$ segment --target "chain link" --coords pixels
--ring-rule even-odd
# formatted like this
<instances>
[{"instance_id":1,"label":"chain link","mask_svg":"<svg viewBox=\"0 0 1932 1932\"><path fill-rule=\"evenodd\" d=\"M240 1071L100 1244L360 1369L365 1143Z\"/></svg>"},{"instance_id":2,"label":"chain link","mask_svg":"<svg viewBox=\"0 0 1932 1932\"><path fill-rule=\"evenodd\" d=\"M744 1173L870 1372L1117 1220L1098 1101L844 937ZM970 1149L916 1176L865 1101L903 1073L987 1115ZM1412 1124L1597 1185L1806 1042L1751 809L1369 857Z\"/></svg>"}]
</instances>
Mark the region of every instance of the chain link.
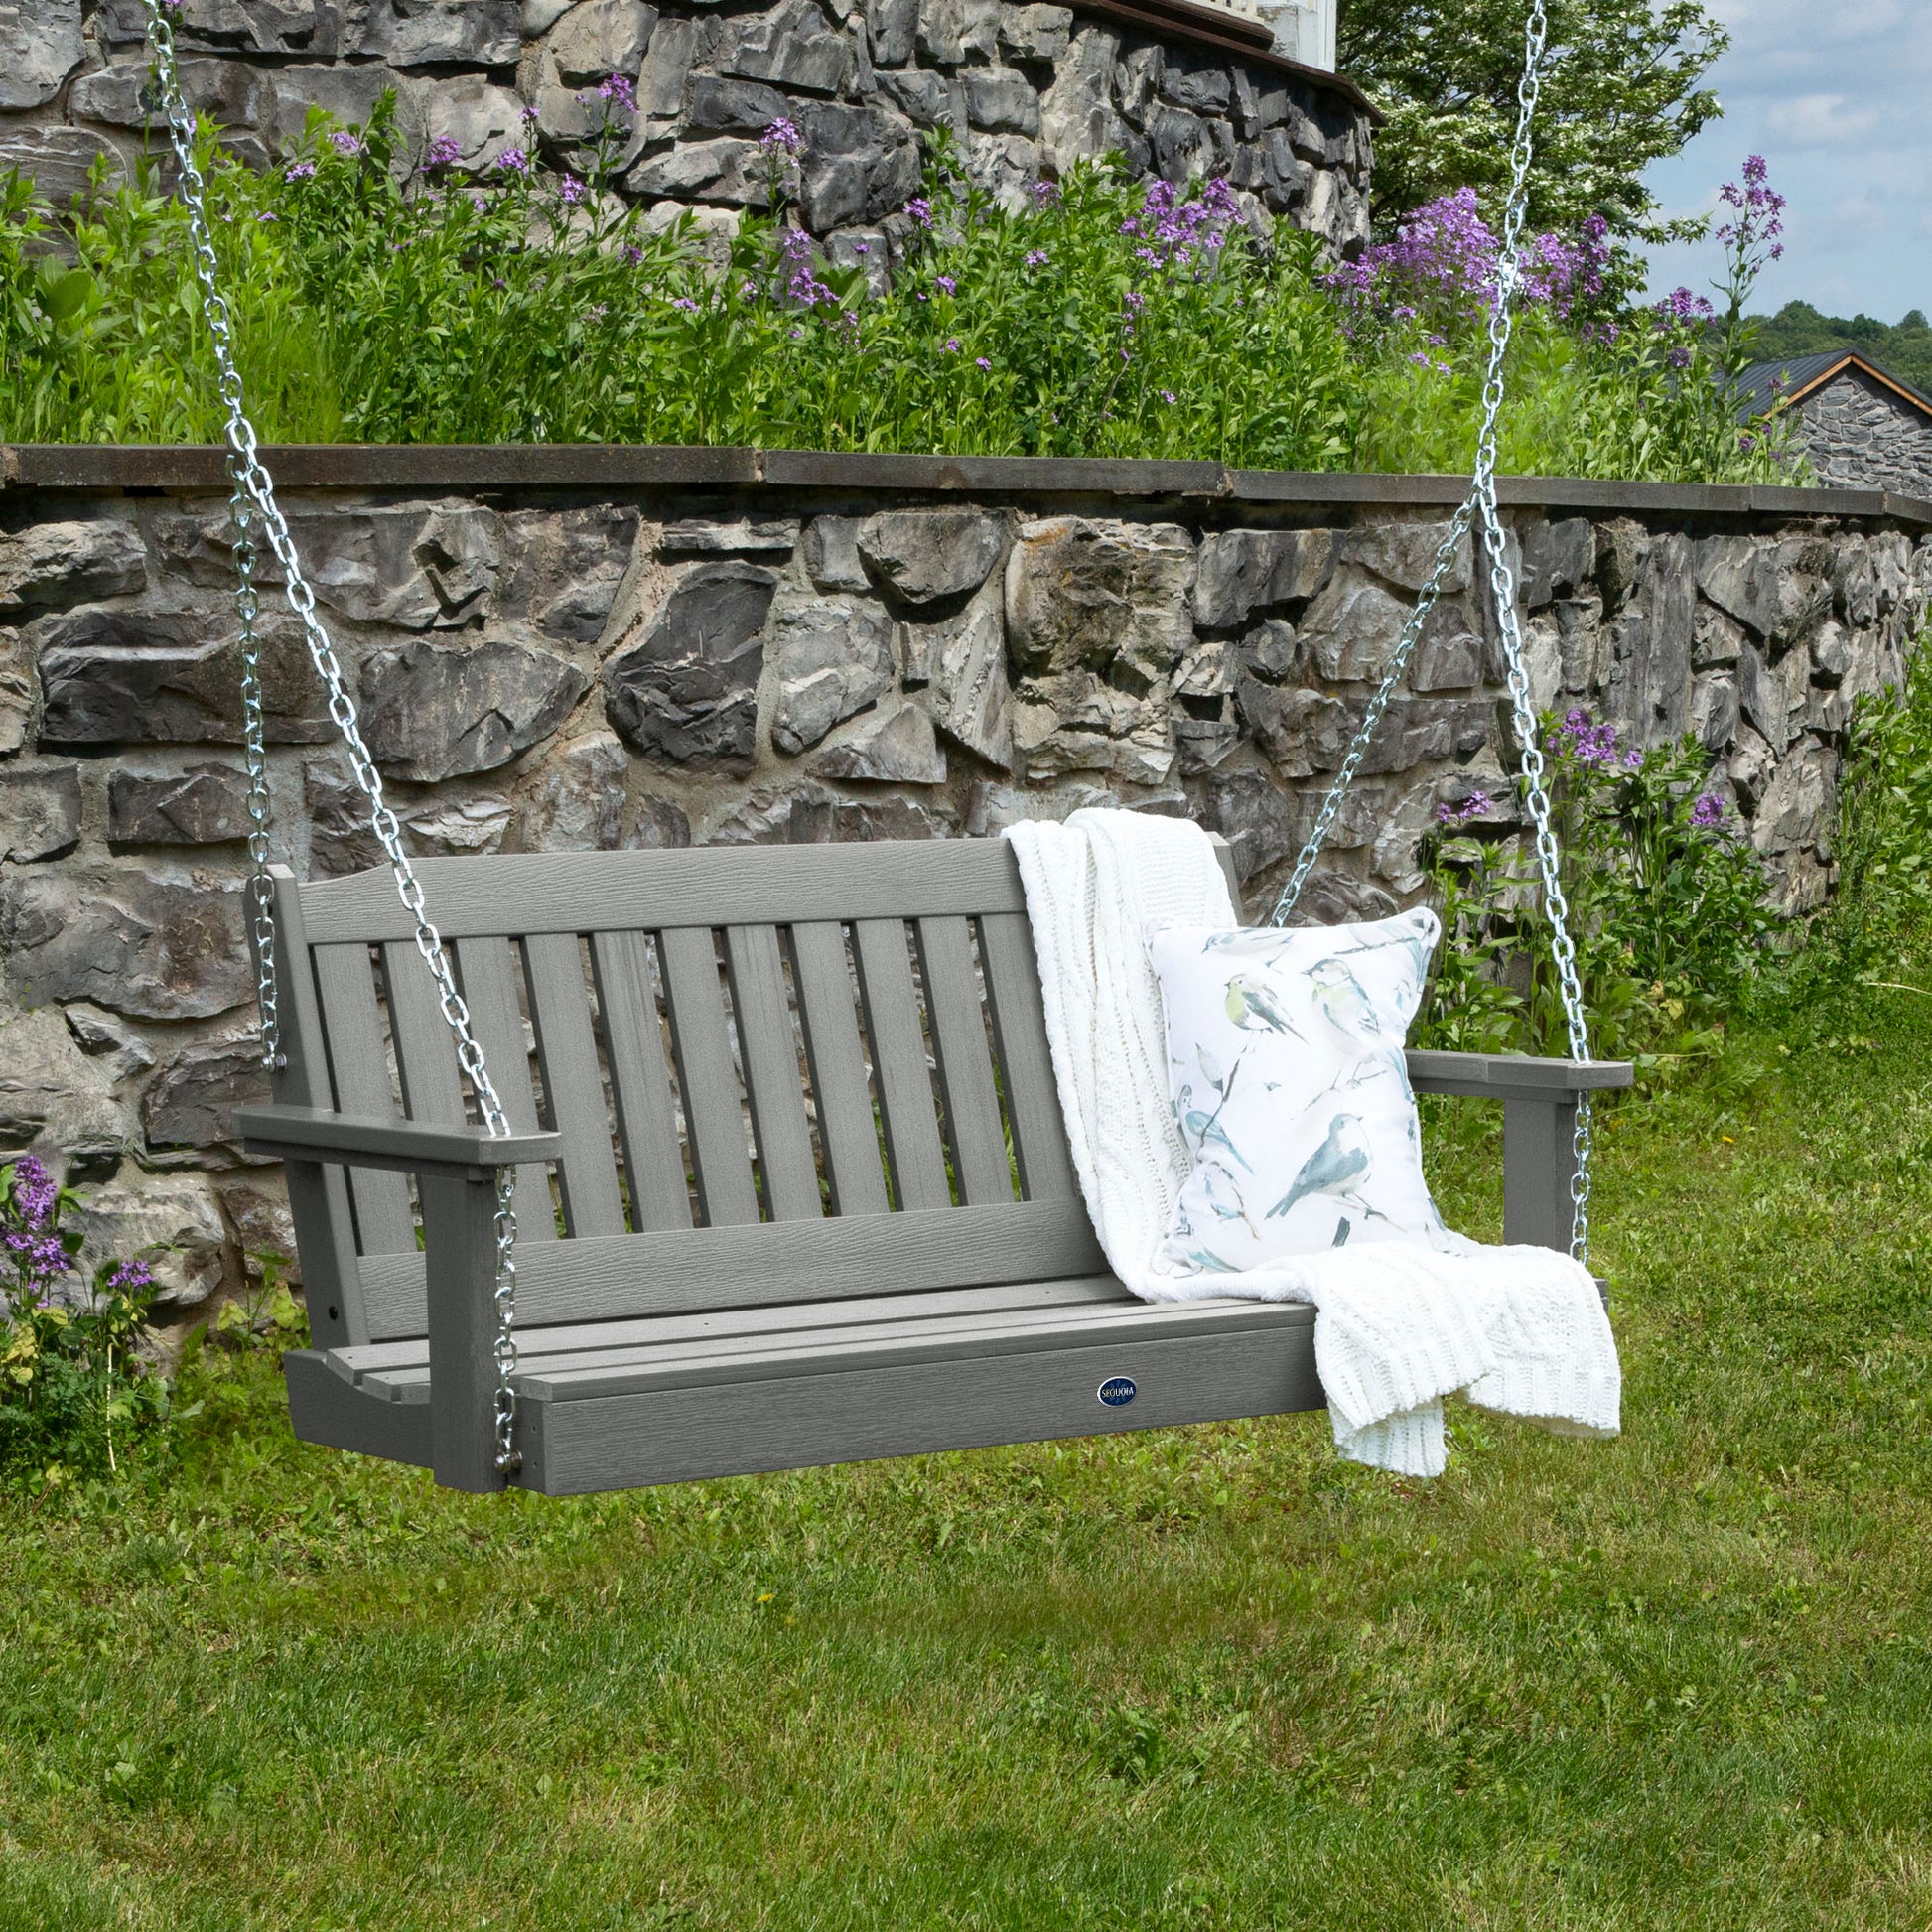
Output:
<instances>
[{"instance_id":1,"label":"chain link","mask_svg":"<svg viewBox=\"0 0 1932 1932\"><path fill-rule=\"evenodd\" d=\"M1521 788L1530 818L1571 1058L1588 1060L1587 1022L1547 786L1545 762L1525 661L1513 575L1498 506L1495 476L1501 411L1505 398L1504 366L1513 330L1514 301L1521 277L1520 246L1526 216L1534 122L1548 38L1547 0L1532 0L1527 23L1517 128L1511 154L1511 179L1497 261L1497 287L1488 322L1489 346L1480 434L1470 492L1456 511L1380 686L1368 706L1275 909L1273 924L1289 919L1472 523L1479 525L1505 660L1513 723L1521 754ZM1580 1095L1573 1142L1571 1254L1587 1263L1591 1137L1590 1097Z\"/></svg>"},{"instance_id":2,"label":"chain link","mask_svg":"<svg viewBox=\"0 0 1932 1932\"><path fill-rule=\"evenodd\" d=\"M250 785L251 851L264 1063L282 1065L275 988L267 833L268 799L254 585L256 526L283 572L286 602L301 624L310 657L327 690L330 715L343 740L354 781L369 803L371 825L394 875L399 896L414 924L415 945L437 988L441 1011L489 1135L500 1139L511 1132L438 932L427 913L423 890L402 847L399 823L384 799L381 778L359 729L358 716L258 451L233 350L231 313L220 290L203 178L195 153L196 123L182 96L168 0L146 0L157 86L180 173L180 193L189 217L194 265L214 352L226 428L242 640L245 735ZM495 1206L495 1467L506 1476L521 1465L515 1443L515 1218L512 1170L498 1170Z\"/></svg>"}]
</instances>

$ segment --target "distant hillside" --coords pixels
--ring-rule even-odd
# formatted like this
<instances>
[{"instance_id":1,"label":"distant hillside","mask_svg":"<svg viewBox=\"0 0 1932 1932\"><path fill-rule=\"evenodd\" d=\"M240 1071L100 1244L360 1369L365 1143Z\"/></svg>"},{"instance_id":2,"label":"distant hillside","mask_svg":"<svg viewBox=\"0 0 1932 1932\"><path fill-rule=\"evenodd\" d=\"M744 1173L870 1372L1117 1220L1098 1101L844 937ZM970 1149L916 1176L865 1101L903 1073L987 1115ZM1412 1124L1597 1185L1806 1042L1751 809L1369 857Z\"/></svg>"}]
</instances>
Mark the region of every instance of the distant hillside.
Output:
<instances>
[{"instance_id":1,"label":"distant hillside","mask_svg":"<svg viewBox=\"0 0 1932 1932\"><path fill-rule=\"evenodd\" d=\"M1932 328L1922 310L1912 310L1895 326L1862 315L1850 319L1827 317L1805 302L1791 302L1772 317L1755 319L1758 333L1752 349L1755 360L1774 361L1841 347L1858 350L1920 389L1932 392Z\"/></svg>"}]
</instances>

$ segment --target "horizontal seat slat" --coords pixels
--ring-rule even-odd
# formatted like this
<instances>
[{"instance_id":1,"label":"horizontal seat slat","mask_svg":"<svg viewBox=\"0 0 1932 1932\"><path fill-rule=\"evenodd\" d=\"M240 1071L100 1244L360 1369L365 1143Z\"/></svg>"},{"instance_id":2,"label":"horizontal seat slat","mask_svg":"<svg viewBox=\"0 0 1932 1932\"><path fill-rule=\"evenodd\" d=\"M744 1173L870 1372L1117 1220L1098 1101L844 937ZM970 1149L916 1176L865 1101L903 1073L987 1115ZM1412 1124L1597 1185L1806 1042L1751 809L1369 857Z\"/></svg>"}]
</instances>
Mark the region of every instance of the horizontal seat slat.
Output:
<instances>
[{"instance_id":1,"label":"horizontal seat slat","mask_svg":"<svg viewBox=\"0 0 1932 1932\"><path fill-rule=\"evenodd\" d=\"M951 1317L885 1328L875 1325L798 1339L744 1337L634 1351L635 1359L563 1358L536 1369L519 1384L533 1396L554 1402L693 1383L787 1379L794 1375L836 1371L881 1357L919 1361L1030 1352L1048 1346L1102 1346L1113 1339L1139 1341L1176 1335L1275 1326L1287 1318L1283 1306L1250 1302L1031 1311L992 1316Z\"/></svg>"},{"instance_id":2,"label":"horizontal seat slat","mask_svg":"<svg viewBox=\"0 0 1932 1932\"><path fill-rule=\"evenodd\" d=\"M880 841L850 845L493 855L481 865L469 858L418 860L416 870L445 938L756 925L878 917L919 918L1023 911L1024 900L1014 857L1004 840ZM337 940L411 940L414 924L397 898L392 876L384 869L301 886L302 906L311 929Z\"/></svg>"},{"instance_id":3,"label":"horizontal seat slat","mask_svg":"<svg viewBox=\"0 0 1932 1932\"><path fill-rule=\"evenodd\" d=\"M720 1307L743 1308L1103 1273L1107 1263L1078 1200L968 1207L583 1238L534 1246L518 1257L518 1321L526 1326L679 1313ZM371 1341L421 1334L428 1328L425 1271L421 1254L366 1256L359 1262Z\"/></svg>"},{"instance_id":4,"label":"horizontal seat slat","mask_svg":"<svg viewBox=\"0 0 1932 1932\"><path fill-rule=\"evenodd\" d=\"M795 1338L748 1335L617 1351L618 1360L598 1351L544 1362L517 1376L518 1390L525 1399L544 1402L582 1400L694 1385L785 1380L870 1366L1034 1353L1061 1347L1095 1348L1187 1336L1311 1325L1314 1311L1304 1305L1222 1301L1194 1304L1146 1304L1034 1311L867 1325ZM427 1381L427 1370L407 1369L359 1377L358 1385L398 1399Z\"/></svg>"},{"instance_id":5,"label":"horizontal seat slat","mask_svg":"<svg viewBox=\"0 0 1932 1932\"><path fill-rule=\"evenodd\" d=\"M833 1327L924 1317L1038 1308L1137 1303L1115 1277L1100 1275L1043 1282L1026 1282L751 1309L713 1310L698 1313L602 1322L567 1323L519 1330L519 1357L526 1369L538 1366L549 1356L574 1350L757 1333L805 1335ZM415 1338L347 1346L329 1351L331 1363L349 1374L392 1372L428 1364L427 1339Z\"/></svg>"},{"instance_id":6,"label":"horizontal seat slat","mask_svg":"<svg viewBox=\"0 0 1932 1932\"><path fill-rule=\"evenodd\" d=\"M650 1334L625 1342L599 1340L577 1348L540 1351L520 1347L519 1387L605 1369L667 1367L754 1355L802 1358L824 1348L841 1349L866 1338L896 1341L1045 1327L1079 1328L1144 1320L1149 1304L1118 1296L1104 1301L1053 1305L1018 1303L1006 1307L857 1320L798 1330L779 1324L766 1329L680 1337ZM364 1371L358 1379L398 1386L429 1380L430 1367L424 1358ZM1224 1306L1256 1308L1251 1301ZM1224 1304L1185 1304L1190 1309Z\"/></svg>"}]
</instances>

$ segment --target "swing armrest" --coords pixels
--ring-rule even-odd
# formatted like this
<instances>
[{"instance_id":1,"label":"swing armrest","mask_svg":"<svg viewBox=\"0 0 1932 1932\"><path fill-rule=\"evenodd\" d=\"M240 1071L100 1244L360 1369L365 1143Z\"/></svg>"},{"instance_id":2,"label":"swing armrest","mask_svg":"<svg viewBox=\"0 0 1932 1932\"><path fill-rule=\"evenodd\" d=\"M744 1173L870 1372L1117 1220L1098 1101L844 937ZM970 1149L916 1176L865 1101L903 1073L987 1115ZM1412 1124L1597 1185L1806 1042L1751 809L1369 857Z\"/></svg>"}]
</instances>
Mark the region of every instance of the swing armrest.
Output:
<instances>
[{"instance_id":1,"label":"swing armrest","mask_svg":"<svg viewBox=\"0 0 1932 1932\"><path fill-rule=\"evenodd\" d=\"M1633 1063L1614 1061L1582 1061L1511 1054L1492 1054L1410 1049L1406 1056L1412 1086L1420 1093L1557 1102L1590 1091L1631 1087L1635 1078Z\"/></svg>"},{"instance_id":2,"label":"swing armrest","mask_svg":"<svg viewBox=\"0 0 1932 1932\"><path fill-rule=\"evenodd\" d=\"M499 1170L516 1165L557 1162L562 1156L562 1135L539 1131L494 1138L482 1128L341 1114L326 1110L280 1105L261 1105L236 1108L231 1117L247 1153L293 1161L320 1161L479 1182L491 1180Z\"/></svg>"},{"instance_id":3,"label":"swing armrest","mask_svg":"<svg viewBox=\"0 0 1932 1932\"><path fill-rule=\"evenodd\" d=\"M1421 1092L1500 1099L1504 1102L1504 1240L1567 1252L1572 1234L1575 1134L1580 1098L1591 1091L1632 1086L1635 1072L1631 1062L1578 1061L1528 1056L1413 1050L1406 1054L1412 1086Z\"/></svg>"}]
</instances>

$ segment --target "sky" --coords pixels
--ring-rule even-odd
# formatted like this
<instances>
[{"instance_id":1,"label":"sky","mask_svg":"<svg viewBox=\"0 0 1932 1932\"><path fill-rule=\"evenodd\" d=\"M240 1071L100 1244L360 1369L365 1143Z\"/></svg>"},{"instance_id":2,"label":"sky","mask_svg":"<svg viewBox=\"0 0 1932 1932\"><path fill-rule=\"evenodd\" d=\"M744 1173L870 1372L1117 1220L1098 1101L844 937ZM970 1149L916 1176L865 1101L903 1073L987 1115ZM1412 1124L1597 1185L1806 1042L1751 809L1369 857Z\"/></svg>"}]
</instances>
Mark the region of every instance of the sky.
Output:
<instances>
[{"instance_id":1,"label":"sky","mask_svg":"<svg viewBox=\"0 0 1932 1932\"><path fill-rule=\"evenodd\" d=\"M1706 0L1732 36L1730 50L1710 72L1725 110L1679 155L1652 168L1647 178L1668 215L1702 214L1716 207L1720 183L1737 180L1745 157L1761 153L1769 164L1771 186L1788 197L1784 258L1767 269L1751 307L1769 314L1790 300L1806 300L1829 315L1866 314L1892 324L1914 307L1932 314L1932 0ZM1652 251L1652 292L1660 295L1682 284L1705 293L1722 272L1722 254L1715 241Z\"/></svg>"}]
</instances>

